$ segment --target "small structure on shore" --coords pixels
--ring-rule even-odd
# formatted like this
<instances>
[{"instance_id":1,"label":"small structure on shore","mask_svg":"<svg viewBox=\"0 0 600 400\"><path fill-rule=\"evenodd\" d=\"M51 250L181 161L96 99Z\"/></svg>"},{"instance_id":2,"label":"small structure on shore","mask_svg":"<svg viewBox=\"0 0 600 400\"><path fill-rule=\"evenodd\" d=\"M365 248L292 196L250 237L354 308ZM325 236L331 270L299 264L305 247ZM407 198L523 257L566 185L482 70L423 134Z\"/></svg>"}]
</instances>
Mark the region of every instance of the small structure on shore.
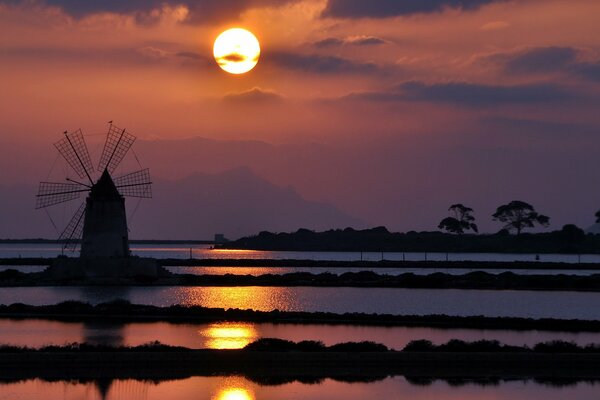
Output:
<instances>
[{"instance_id":1,"label":"small structure on shore","mask_svg":"<svg viewBox=\"0 0 600 400\"><path fill-rule=\"evenodd\" d=\"M124 129L117 128L111 121L104 147L96 171L100 172L100 176L95 182L92 177L94 169L81 129L70 133L65 131L63 139L55 143L55 147L80 179L76 180L67 177L65 182L40 182L35 209L45 208L77 199L84 193L88 194L85 200L77 209L59 238L63 245L63 251L74 251L81 242L80 258L59 257L46 272L56 277L113 278L140 276L157 276L161 270L155 260L130 256L125 201L125 197L152 198L150 174L147 168L112 178L112 174L127 154L136 138Z\"/></svg>"}]
</instances>

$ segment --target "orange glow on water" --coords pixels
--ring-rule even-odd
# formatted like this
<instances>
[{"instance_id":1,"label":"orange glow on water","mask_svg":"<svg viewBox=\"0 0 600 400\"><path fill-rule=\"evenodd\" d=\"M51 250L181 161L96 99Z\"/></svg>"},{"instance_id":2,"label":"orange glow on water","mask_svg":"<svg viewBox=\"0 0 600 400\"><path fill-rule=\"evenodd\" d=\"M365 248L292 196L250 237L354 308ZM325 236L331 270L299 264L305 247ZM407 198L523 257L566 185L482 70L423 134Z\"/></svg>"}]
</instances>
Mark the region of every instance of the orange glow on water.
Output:
<instances>
[{"instance_id":1,"label":"orange glow on water","mask_svg":"<svg viewBox=\"0 0 600 400\"><path fill-rule=\"evenodd\" d=\"M233 323L224 323L212 324L208 327L199 331L199 334L207 338L205 343L206 347L214 349L237 349L242 348L258 338L258 334L253 324L245 323Z\"/></svg>"},{"instance_id":2,"label":"orange glow on water","mask_svg":"<svg viewBox=\"0 0 600 400\"><path fill-rule=\"evenodd\" d=\"M181 304L196 305L200 305L204 307L217 308L229 308L250 309L262 311L270 311L275 309L284 310L288 310L293 308L294 299L290 292L287 288L277 287L197 287L175 288L180 294Z\"/></svg>"},{"instance_id":3,"label":"orange glow on water","mask_svg":"<svg viewBox=\"0 0 600 400\"><path fill-rule=\"evenodd\" d=\"M253 394L245 388L227 388L220 392L214 399L217 400L253 400L254 398Z\"/></svg>"}]
</instances>

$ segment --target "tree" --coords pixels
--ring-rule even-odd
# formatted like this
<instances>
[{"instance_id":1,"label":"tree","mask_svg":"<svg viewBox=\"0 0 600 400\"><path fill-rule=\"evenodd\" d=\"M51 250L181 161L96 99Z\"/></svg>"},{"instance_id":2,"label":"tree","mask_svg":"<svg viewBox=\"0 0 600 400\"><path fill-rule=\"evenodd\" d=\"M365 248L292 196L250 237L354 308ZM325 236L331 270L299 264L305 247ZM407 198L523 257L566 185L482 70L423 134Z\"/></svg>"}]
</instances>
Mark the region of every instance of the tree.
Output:
<instances>
[{"instance_id":1,"label":"tree","mask_svg":"<svg viewBox=\"0 0 600 400\"><path fill-rule=\"evenodd\" d=\"M474 221L475 219L472 215L473 209L465 206L462 204L454 204L447 209L454 215L445 218L439 223L438 228L445 230L448 232L458 234L462 234L466 231L471 230L477 233L478 232L478 228Z\"/></svg>"},{"instance_id":2,"label":"tree","mask_svg":"<svg viewBox=\"0 0 600 400\"><path fill-rule=\"evenodd\" d=\"M511 201L510 203L499 206L493 216L493 220L505 223L504 229L511 230L516 230L518 236L524 228L532 228L537 224L543 226L548 226L550 218L544 215L538 214L530 204L522 201Z\"/></svg>"},{"instance_id":3,"label":"tree","mask_svg":"<svg viewBox=\"0 0 600 400\"><path fill-rule=\"evenodd\" d=\"M596 217L596 223L600 223L600 210L598 210L595 215Z\"/></svg>"}]
</instances>

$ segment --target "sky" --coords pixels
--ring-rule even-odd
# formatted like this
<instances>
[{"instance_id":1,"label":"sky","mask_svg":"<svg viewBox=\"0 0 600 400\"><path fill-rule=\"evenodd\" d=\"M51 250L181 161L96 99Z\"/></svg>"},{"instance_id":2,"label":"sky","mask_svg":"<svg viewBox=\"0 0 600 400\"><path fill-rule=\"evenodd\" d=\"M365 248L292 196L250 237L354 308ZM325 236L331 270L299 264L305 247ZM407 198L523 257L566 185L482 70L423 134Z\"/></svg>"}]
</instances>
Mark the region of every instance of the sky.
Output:
<instances>
[{"instance_id":1,"label":"sky","mask_svg":"<svg viewBox=\"0 0 600 400\"><path fill-rule=\"evenodd\" d=\"M196 173L221 174L240 166L277 187L290 188L307 201L328 204L368 226L384 225L394 231L435 230L450 205L459 202L473 208L482 231L495 232L502 226L490 219L497 206L512 200L525 200L550 217L553 230L571 222L585 228L593 224L595 212L600 208L600 114L598 108L600 97L600 2L593 0L298 0L166 0L131 1L107 0L0 0L0 185L34 185L45 178L54 159L53 144L65 129L96 135L106 131L109 119L139 136L139 155L158 179L177 180ZM230 27L242 27L256 34L262 49L258 65L249 73L234 76L221 70L212 57L212 44L219 33Z\"/></svg>"}]
</instances>

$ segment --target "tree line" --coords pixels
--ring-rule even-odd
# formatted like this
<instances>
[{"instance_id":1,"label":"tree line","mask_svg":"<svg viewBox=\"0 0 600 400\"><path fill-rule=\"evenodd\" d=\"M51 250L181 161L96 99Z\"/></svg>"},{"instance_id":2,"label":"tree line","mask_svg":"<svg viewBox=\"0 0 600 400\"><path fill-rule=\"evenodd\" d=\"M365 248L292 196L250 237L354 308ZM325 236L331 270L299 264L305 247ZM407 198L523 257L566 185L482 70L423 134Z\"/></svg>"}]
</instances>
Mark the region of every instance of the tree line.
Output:
<instances>
[{"instance_id":1,"label":"tree line","mask_svg":"<svg viewBox=\"0 0 600 400\"><path fill-rule=\"evenodd\" d=\"M509 232L514 231L518 236L525 228L532 228L537 225L545 227L549 225L550 218L546 215L540 214L535 210L533 206L523 201L515 200L507 204L504 204L498 207L492 217L494 221L498 221L504 224L503 229ZM473 209L462 204L458 203L450 206L448 210L451 215L445 218L439 223L438 228L449 233L460 234L470 231L478 233L478 229L473 214ZM596 223L600 223L600 210L595 213Z\"/></svg>"}]
</instances>

